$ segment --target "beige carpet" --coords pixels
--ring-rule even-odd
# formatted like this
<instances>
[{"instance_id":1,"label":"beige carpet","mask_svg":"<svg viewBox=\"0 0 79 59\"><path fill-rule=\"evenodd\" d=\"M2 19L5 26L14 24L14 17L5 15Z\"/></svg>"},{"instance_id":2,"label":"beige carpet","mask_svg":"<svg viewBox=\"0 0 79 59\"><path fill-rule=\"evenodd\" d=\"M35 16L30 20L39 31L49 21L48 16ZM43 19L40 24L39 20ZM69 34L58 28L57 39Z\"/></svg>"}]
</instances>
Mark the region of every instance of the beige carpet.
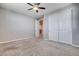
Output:
<instances>
[{"instance_id":1,"label":"beige carpet","mask_svg":"<svg viewBox=\"0 0 79 59\"><path fill-rule=\"evenodd\" d=\"M0 44L0 56L79 56L79 48L73 47L72 46L61 43L58 43L51 41L38 40L32 39L25 39L23 40L18 40L20 41L6 43Z\"/></svg>"}]
</instances>

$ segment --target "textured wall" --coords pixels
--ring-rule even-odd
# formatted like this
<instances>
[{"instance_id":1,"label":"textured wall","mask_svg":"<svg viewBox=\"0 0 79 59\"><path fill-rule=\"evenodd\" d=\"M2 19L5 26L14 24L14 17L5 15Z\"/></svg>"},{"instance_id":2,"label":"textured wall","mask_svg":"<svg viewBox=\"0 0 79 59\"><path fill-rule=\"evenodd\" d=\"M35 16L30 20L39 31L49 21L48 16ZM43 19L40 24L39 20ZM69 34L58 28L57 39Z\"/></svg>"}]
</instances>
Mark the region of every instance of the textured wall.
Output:
<instances>
[{"instance_id":1,"label":"textured wall","mask_svg":"<svg viewBox=\"0 0 79 59\"><path fill-rule=\"evenodd\" d=\"M34 19L29 16L21 14L14 12L5 10L0 8L0 42L3 41L16 40L16 39L27 38L34 37L34 32L35 24L34 26L35 19Z\"/></svg>"}]
</instances>

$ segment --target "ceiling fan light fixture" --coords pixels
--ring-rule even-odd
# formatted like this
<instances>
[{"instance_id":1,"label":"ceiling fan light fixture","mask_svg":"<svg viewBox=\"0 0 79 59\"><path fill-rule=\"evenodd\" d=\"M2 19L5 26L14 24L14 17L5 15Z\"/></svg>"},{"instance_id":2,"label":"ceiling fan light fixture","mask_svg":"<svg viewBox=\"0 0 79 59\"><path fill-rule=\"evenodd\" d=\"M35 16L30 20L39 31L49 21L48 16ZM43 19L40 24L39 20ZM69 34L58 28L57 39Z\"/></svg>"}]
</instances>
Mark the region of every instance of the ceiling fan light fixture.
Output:
<instances>
[{"instance_id":1,"label":"ceiling fan light fixture","mask_svg":"<svg viewBox=\"0 0 79 59\"><path fill-rule=\"evenodd\" d=\"M38 7L34 7L33 10L36 10L34 11L38 10Z\"/></svg>"},{"instance_id":2,"label":"ceiling fan light fixture","mask_svg":"<svg viewBox=\"0 0 79 59\"><path fill-rule=\"evenodd\" d=\"M34 5L30 3L26 3L31 6L33 7L27 10L34 10L37 14L40 9L42 10L45 10L45 7L39 7L40 3L34 3Z\"/></svg>"}]
</instances>

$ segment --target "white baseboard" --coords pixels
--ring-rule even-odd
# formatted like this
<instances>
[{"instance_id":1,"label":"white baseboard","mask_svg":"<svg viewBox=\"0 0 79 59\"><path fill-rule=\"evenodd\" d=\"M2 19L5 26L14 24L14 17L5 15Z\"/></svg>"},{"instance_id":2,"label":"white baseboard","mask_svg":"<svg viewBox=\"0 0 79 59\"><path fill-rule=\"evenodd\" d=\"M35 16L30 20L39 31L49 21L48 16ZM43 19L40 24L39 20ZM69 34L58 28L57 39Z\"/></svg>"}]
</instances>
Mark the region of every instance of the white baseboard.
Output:
<instances>
[{"instance_id":1,"label":"white baseboard","mask_svg":"<svg viewBox=\"0 0 79 59\"><path fill-rule=\"evenodd\" d=\"M71 44L61 41L55 41L53 40L51 41L63 43L70 45L74 47L79 47L79 45L74 44L70 43ZM44 39L47 40L49 39Z\"/></svg>"},{"instance_id":2,"label":"white baseboard","mask_svg":"<svg viewBox=\"0 0 79 59\"><path fill-rule=\"evenodd\" d=\"M72 44L72 46L77 47L79 47L79 45Z\"/></svg>"},{"instance_id":3,"label":"white baseboard","mask_svg":"<svg viewBox=\"0 0 79 59\"><path fill-rule=\"evenodd\" d=\"M2 42L0 42L0 44L6 43L13 42L26 39L33 39L35 37L31 37L29 38L23 38L11 40Z\"/></svg>"},{"instance_id":4,"label":"white baseboard","mask_svg":"<svg viewBox=\"0 0 79 59\"><path fill-rule=\"evenodd\" d=\"M63 43L70 45L72 45L72 43L70 43L62 41L57 41Z\"/></svg>"}]
</instances>

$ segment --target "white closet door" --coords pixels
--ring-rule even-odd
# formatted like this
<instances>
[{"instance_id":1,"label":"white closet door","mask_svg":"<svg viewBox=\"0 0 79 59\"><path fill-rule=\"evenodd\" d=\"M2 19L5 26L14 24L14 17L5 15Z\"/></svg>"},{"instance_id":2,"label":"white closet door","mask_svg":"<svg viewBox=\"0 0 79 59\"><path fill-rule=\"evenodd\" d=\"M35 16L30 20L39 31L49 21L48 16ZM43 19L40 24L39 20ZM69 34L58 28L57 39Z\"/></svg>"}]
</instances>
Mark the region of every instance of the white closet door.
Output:
<instances>
[{"instance_id":1,"label":"white closet door","mask_svg":"<svg viewBox=\"0 0 79 59\"><path fill-rule=\"evenodd\" d=\"M58 14L52 14L54 15L50 15L48 19L49 25L48 24L49 28L49 40L58 41L58 17L57 19Z\"/></svg>"},{"instance_id":2,"label":"white closet door","mask_svg":"<svg viewBox=\"0 0 79 59\"><path fill-rule=\"evenodd\" d=\"M64 10L60 12L59 25L59 41L70 44L72 43L72 30L71 21L72 23L71 18L71 9L66 9L68 10Z\"/></svg>"}]
</instances>

